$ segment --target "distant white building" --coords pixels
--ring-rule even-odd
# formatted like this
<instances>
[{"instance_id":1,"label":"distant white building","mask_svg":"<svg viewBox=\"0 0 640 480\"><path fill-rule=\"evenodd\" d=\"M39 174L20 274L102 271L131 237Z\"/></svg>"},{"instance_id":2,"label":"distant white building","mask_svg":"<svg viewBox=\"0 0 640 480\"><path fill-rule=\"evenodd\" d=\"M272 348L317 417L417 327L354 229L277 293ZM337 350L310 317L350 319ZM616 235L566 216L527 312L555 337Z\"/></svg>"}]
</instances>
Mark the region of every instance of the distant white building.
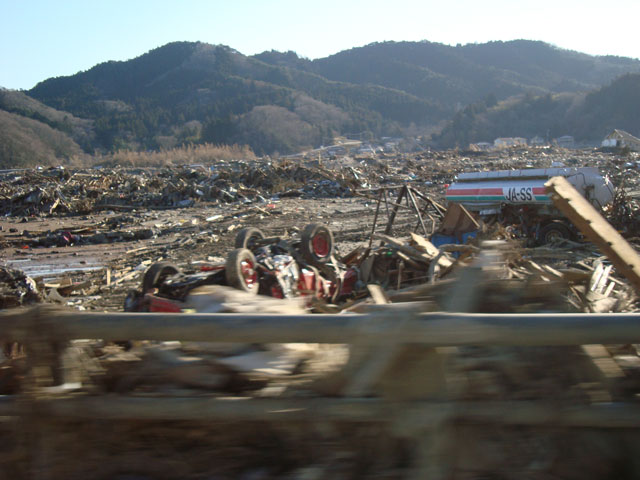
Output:
<instances>
[{"instance_id":1,"label":"distant white building","mask_svg":"<svg viewBox=\"0 0 640 480\"><path fill-rule=\"evenodd\" d=\"M492 150L493 146L491 143L487 142L477 142L479 143L472 144L470 145L470 149L474 151L488 151Z\"/></svg>"},{"instance_id":2,"label":"distant white building","mask_svg":"<svg viewBox=\"0 0 640 480\"><path fill-rule=\"evenodd\" d=\"M384 152L387 153L392 153L396 151L398 146L398 143L394 141L389 141L384 144Z\"/></svg>"},{"instance_id":3,"label":"distant white building","mask_svg":"<svg viewBox=\"0 0 640 480\"><path fill-rule=\"evenodd\" d=\"M347 150L342 146L331 146L326 149L327 154L331 156L342 156L347 154Z\"/></svg>"},{"instance_id":4,"label":"distant white building","mask_svg":"<svg viewBox=\"0 0 640 480\"><path fill-rule=\"evenodd\" d=\"M574 148L575 146L575 142L574 137L569 135L567 135L556 138L556 142L559 147L566 148Z\"/></svg>"},{"instance_id":5,"label":"distant white building","mask_svg":"<svg viewBox=\"0 0 640 480\"><path fill-rule=\"evenodd\" d=\"M534 136L536 137L531 138L529 142L530 145L535 146L542 146L546 144L545 139L539 136Z\"/></svg>"},{"instance_id":6,"label":"distant white building","mask_svg":"<svg viewBox=\"0 0 640 480\"><path fill-rule=\"evenodd\" d=\"M371 155L375 154L375 152L372 146L368 144L363 144L358 148L357 153L360 154L371 154Z\"/></svg>"},{"instance_id":7,"label":"distant white building","mask_svg":"<svg viewBox=\"0 0 640 480\"><path fill-rule=\"evenodd\" d=\"M494 148L505 148L517 146L527 146L527 139L520 137L501 137L494 140Z\"/></svg>"},{"instance_id":8,"label":"distant white building","mask_svg":"<svg viewBox=\"0 0 640 480\"><path fill-rule=\"evenodd\" d=\"M607 136L602 142L602 147L628 147L634 151L640 151L640 139L632 135L627 132L621 130L615 129L612 133Z\"/></svg>"}]
</instances>

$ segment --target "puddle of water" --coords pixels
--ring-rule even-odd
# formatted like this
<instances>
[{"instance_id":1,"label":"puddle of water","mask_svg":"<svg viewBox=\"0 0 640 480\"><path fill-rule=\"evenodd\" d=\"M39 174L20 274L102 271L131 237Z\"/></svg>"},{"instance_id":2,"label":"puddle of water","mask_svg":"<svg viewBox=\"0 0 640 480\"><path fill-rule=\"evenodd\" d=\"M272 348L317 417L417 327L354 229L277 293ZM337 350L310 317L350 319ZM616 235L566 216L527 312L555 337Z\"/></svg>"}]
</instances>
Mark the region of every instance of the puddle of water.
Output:
<instances>
[{"instance_id":1,"label":"puddle of water","mask_svg":"<svg viewBox=\"0 0 640 480\"><path fill-rule=\"evenodd\" d=\"M4 263L7 267L19 269L25 273L28 277L44 277L47 279L53 279L70 273L94 271L103 269L105 265L93 264L89 261L84 261L87 263L63 262L65 263L55 262L49 262L43 261L33 262L32 259L20 259L18 260L8 260Z\"/></svg>"}]
</instances>

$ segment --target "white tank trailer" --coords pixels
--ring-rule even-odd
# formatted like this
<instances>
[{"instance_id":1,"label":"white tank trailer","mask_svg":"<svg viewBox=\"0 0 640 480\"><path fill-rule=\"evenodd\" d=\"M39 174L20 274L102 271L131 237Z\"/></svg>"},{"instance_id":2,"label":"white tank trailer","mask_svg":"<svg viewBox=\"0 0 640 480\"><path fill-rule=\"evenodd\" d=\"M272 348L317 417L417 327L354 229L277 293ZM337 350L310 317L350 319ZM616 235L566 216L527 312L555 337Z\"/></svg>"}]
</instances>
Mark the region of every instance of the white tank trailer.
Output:
<instances>
[{"instance_id":1,"label":"white tank trailer","mask_svg":"<svg viewBox=\"0 0 640 480\"><path fill-rule=\"evenodd\" d=\"M460 203L467 209L487 218L492 216L505 223L519 225L524 235L534 238L540 243L548 243L556 238L573 238L577 233L570 222L557 210L553 207L551 199L545 192L544 184L553 176L564 176L579 192L597 208L601 208L612 202L615 194L613 185L608 178L602 176L596 167L555 167L557 168L506 170L487 172L460 173L446 190L446 199L450 202Z\"/></svg>"}]
</instances>

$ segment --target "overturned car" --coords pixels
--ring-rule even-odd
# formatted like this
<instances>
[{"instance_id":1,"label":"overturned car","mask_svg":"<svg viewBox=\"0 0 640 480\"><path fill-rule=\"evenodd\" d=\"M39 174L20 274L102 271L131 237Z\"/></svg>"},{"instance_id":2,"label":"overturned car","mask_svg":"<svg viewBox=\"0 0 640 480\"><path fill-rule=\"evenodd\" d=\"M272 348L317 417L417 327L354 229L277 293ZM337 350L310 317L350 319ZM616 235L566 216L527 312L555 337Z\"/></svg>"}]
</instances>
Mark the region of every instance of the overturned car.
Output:
<instances>
[{"instance_id":1,"label":"overturned car","mask_svg":"<svg viewBox=\"0 0 640 480\"><path fill-rule=\"evenodd\" d=\"M253 294L267 295L276 298L290 298L300 296L332 303L346 298L354 293L358 279L358 269L345 267L334 257L334 237L330 229L324 225L313 223L305 227L298 238L267 237L257 228L246 228L239 231L235 239L235 249L229 253L224 263L203 265L197 272L184 273L175 265L169 262L158 262L150 266L144 274L140 290L131 290L125 300L124 311L181 312L184 306L183 302L194 288L204 285L225 285Z\"/></svg>"}]
</instances>

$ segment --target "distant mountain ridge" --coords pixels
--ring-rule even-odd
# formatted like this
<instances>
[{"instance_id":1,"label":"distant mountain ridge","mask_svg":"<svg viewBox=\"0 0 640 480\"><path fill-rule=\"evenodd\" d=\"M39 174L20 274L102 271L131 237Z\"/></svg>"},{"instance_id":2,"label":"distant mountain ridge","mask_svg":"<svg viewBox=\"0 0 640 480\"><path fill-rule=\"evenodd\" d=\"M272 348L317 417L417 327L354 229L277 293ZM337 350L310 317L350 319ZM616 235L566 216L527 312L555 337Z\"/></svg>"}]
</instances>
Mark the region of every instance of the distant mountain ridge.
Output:
<instances>
[{"instance_id":1,"label":"distant mountain ridge","mask_svg":"<svg viewBox=\"0 0 640 480\"><path fill-rule=\"evenodd\" d=\"M273 52L260 54L256 56L264 61L293 68L305 68L331 80L360 84L372 83L408 92L422 98L451 105L460 102L464 104L476 101L491 92L503 98L526 91L539 92L586 91L595 89L626 73L640 71L640 60L609 56L596 57L581 53L559 49L540 41L515 40L508 42L500 41L454 47L430 42L391 42L377 43L344 51L328 57L312 61L302 62L294 58L291 52L277 56Z\"/></svg>"},{"instance_id":2,"label":"distant mountain ridge","mask_svg":"<svg viewBox=\"0 0 640 480\"><path fill-rule=\"evenodd\" d=\"M47 79L24 93L51 109L67 115L65 124L40 113L30 117L66 134L87 152L126 149L160 149L192 143L247 144L258 154L286 153L330 143L336 134L359 133L363 139L381 136L424 135L440 129L471 104L500 102L517 95L532 97L594 91L624 74L640 72L640 60L615 57L597 57L556 48L542 42L520 40L509 42L494 42L453 47L431 42L383 42L348 50L317 60L304 59L292 52L265 52L252 56L246 56L229 47L198 42L177 42L168 44L128 61L102 63L86 71L69 76ZM28 111L8 107L0 102L0 109L15 115L29 116ZM449 145L446 134L438 137L442 145Z\"/></svg>"}]
</instances>

